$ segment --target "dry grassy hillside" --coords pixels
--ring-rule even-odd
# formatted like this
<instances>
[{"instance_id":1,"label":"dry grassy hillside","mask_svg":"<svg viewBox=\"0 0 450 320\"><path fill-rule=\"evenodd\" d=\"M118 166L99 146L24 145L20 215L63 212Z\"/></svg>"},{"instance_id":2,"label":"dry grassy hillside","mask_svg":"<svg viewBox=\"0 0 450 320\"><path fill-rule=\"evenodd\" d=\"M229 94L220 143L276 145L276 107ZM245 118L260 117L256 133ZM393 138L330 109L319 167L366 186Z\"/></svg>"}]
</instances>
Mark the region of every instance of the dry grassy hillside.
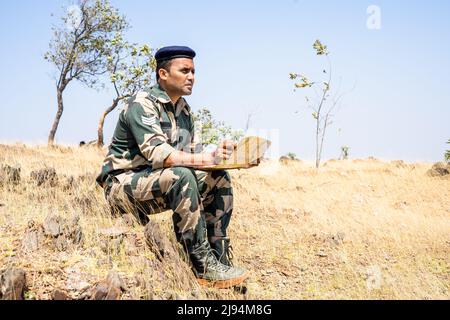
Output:
<instances>
[{"instance_id":1,"label":"dry grassy hillside","mask_svg":"<svg viewBox=\"0 0 450 320\"><path fill-rule=\"evenodd\" d=\"M25 297L29 299L52 299L57 288L73 299L90 298L93 289L104 281L112 269L123 279L121 299L153 298L158 299L443 299L450 299L450 176L432 177L426 175L432 164L395 162L382 162L375 159L339 161L329 161L317 172L311 165L301 162L264 162L257 168L232 172L235 190L235 208L230 228L236 262L253 272L242 291L227 289L223 290L198 287L186 265L172 252L177 249L171 229L171 212L151 216L171 240L167 254L161 258L145 244L143 226L133 225L131 220L111 217L101 191L93 182L104 157L98 150L86 148L6 146L0 147L0 166L20 166L20 181L13 175L3 172L0 183L0 273L9 267L25 269L28 288ZM36 171L54 168L57 176L48 171L46 176Z\"/></svg>"}]
</instances>

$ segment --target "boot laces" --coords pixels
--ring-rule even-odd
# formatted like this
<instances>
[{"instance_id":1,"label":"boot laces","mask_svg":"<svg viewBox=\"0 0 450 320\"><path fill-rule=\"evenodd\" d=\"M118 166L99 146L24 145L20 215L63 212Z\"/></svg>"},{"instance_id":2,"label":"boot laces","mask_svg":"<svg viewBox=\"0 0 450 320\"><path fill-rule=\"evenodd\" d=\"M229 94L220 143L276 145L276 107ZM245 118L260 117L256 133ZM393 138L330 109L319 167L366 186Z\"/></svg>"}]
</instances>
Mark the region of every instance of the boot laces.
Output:
<instances>
[{"instance_id":1,"label":"boot laces","mask_svg":"<svg viewBox=\"0 0 450 320\"><path fill-rule=\"evenodd\" d=\"M231 244L228 245L228 250L226 250L226 254L228 258L228 259L231 263L234 257L233 248Z\"/></svg>"},{"instance_id":2,"label":"boot laces","mask_svg":"<svg viewBox=\"0 0 450 320\"><path fill-rule=\"evenodd\" d=\"M206 269L210 268L218 271L225 272L229 270L230 268L230 267L221 263L216 257L211 250L211 251L208 252L208 258L206 264Z\"/></svg>"}]
</instances>

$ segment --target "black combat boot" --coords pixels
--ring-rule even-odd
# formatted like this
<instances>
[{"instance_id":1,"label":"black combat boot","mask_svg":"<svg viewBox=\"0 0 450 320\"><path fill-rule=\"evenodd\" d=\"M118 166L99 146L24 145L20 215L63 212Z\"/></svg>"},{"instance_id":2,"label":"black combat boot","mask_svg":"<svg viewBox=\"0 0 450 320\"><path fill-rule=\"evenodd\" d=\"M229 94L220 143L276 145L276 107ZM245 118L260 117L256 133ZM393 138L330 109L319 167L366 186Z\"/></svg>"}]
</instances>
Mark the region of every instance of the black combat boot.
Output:
<instances>
[{"instance_id":1,"label":"black combat boot","mask_svg":"<svg viewBox=\"0 0 450 320\"><path fill-rule=\"evenodd\" d=\"M198 283L202 285L211 286L218 288L227 288L241 284L249 275L247 271L243 269L222 264L218 260L214 254L208 241L205 239L204 241L189 244L188 240L185 246L191 260Z\"/></svg>"},{"instance_id":2,"label":"black combat boot","mask_svg":"<svg viewBox=\"0 0 450 320\"><path fill-rule=\"evenodd\" d=\"M230 244L230 238L226 237L222 237L214 241L210 242L210 244L214 254L219 261L223 264L229 266L233 266L232 262L233 256L232 252L232 248Z\"/></svg>"}]
</instances>

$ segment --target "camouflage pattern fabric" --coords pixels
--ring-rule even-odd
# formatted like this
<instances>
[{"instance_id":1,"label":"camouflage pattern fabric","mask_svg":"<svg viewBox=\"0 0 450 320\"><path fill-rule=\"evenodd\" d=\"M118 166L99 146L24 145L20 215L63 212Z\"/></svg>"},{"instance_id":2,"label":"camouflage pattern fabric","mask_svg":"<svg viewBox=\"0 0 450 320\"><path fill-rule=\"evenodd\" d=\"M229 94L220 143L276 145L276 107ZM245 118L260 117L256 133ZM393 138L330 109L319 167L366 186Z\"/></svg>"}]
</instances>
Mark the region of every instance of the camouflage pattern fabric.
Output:
<instances>
[{"instance_id":1,"label":"camouflage pattern fabric","mask_svg":"<svg viewBox=\"0 0 450 320\"><path fill-rule=\"evenodd\" d=\"M178 99L177 106L173 106L169 96L157 85L148 90L137 94L129 99L125 107L120 114L108 153L104 162L101 173L96 180L103 187L109 173L118 174L130 170L134 170L138 168L150 168L154 170L163 168L163 162L173 150L188 152L200 151L195 149L194 140L194 123L189 106L183 98Z\"/></svg>"},{"instance_id":2,"label":"camouflage pattern fabric","mask_svg":"<svg viewBox=\"0 0 450 320\"><path fill-rule=\"evenodd\" d=\"M208 238L225 237L227 228L230 220L233 208L233 192L229 174L225 171L204 172L182 167L175 167L152 171L148 169L136 172L131 171L114 176L110 176L105 191L107 200L115 210L132 212L144 222L147 214L157 213L169 209L173 210L173 216L174 228L178 241L193 240L199 223L205 223Z\"/></svg>"},{"instance_id":3,"label":"camouflage pattern fabric","mask_svg":"<svg viewBox=\"0 0 450 320\"><path fill-rule=\"evenodd\" d=\"M145 224L148 220L147 215L172 209L175 232L179 241L190 240L205 229L211 242L216 237L226 236L226 231L233 210L233 193L229 174L225 171L203 172L183 167L163 168L164 161L174 149L192 153L202 151L194 142L194 125L189 106L182 97L174 107L165 92L157 85L148 90L140 93L130 99L120 115L108 153L97 181L104 189L106 198L114 212L132 212Z\"/></svg>"}]
</instances>

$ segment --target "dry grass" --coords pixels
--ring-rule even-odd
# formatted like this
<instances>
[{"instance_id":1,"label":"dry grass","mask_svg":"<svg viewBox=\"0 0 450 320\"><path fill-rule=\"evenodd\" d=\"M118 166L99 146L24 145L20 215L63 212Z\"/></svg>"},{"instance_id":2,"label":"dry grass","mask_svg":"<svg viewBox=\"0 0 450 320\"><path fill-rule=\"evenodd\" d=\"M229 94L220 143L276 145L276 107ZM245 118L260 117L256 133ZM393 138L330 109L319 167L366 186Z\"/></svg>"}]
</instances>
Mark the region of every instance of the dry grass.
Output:
<instances>
[{"instance_id":1,"label":"dry grass","mask_svg":"<svg viewBox=\"0 0 450 320\"><path fill-rule=\"evenodd\" d=\"M6 185L0 187L0 270L12 265L26 269L29 286L28 298L48 299L54 287L66 290L76 298L86 287L106 277L109 270L117 270L129 288L123 298L268 299L450 299L450 177L430 177L425 174L432 165L424 163L384 162L374 159L346 161L329 161L317 172L311 164L300 162L281 164L277 162L264 162L257 168L232 172L235 194L235 209L230 229L237 263L252 271L252 276L247 283L248 292L244 295L232 290L205 289L196 285L187 267L161 262L144 246L130 248L127 241L123 242L118 250L105 249L99 230L116 226L127 229L127 236L141 238L144 228L140 226L127 227L120 219L111 217L103 197L102 190L96 186L94 180L103 159L103 153L95 149L55 147L0 146L0 164L20 165L22 180L18 186ZM78 215L85 237L84 245L61 252L45 248L36 252L26 253L20 247L29 219L41 223L50 212L66 217ZM56 169L59 179L57 186L37 186L30 178L31 171L47 167ZM170 212L150 217L160 223L164 232L173 240ZM74 184L69 185L70 176L74 178Z\"/></svg>"}]
</instances>

